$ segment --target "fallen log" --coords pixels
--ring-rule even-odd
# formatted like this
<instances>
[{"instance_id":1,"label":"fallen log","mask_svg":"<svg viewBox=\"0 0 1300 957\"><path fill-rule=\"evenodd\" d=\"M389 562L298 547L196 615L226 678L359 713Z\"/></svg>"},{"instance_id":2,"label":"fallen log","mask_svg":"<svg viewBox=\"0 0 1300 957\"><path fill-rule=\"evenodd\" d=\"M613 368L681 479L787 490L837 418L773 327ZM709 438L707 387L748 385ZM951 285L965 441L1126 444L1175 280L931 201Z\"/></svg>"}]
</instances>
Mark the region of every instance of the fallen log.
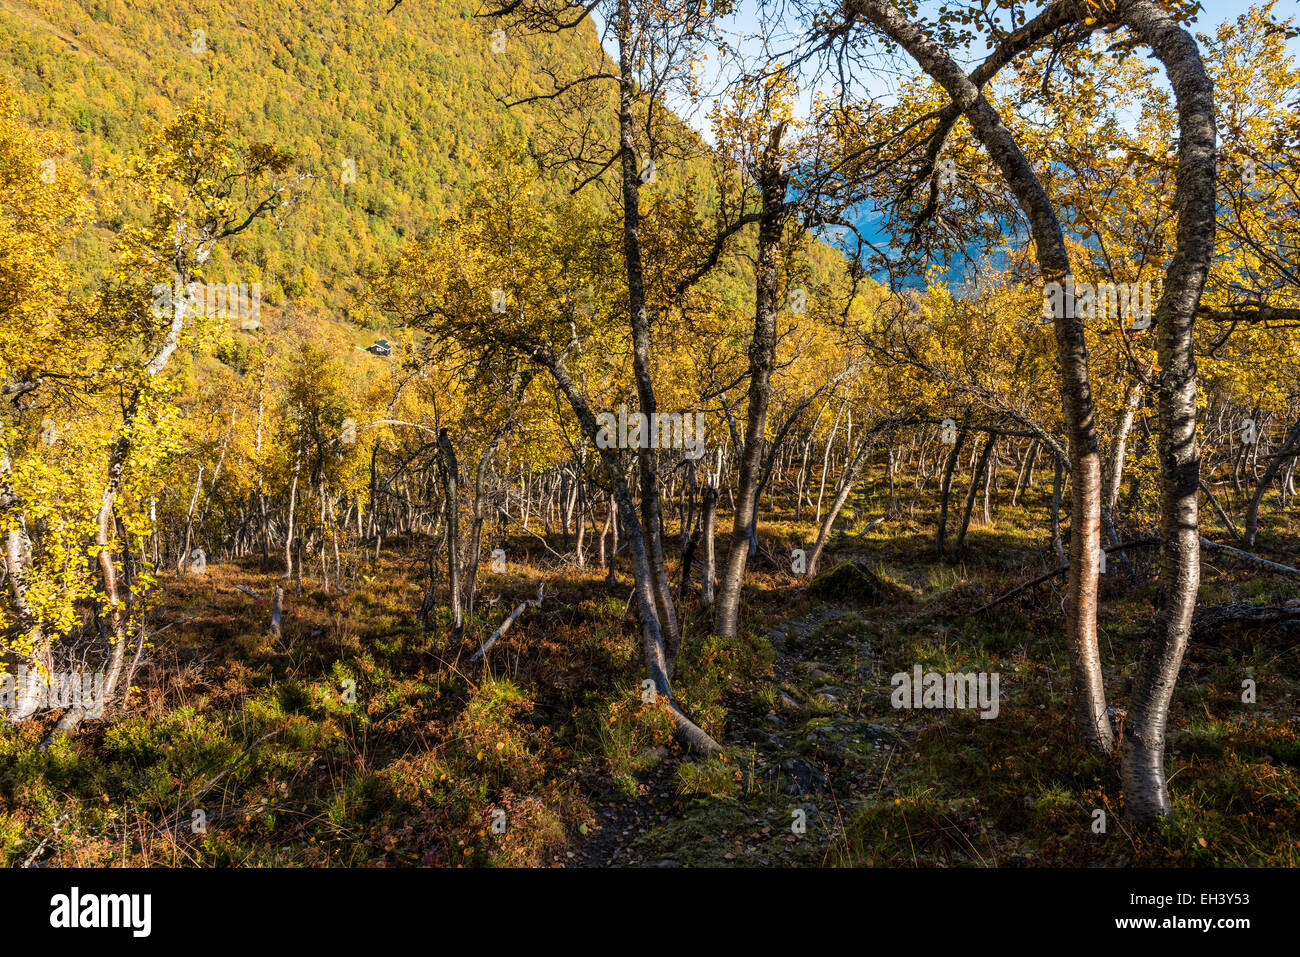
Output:
<instances>
[{"instance_id":1,"label":"fallen log","mask_svg":"<svg viewBox=\"0 0 1300 957\"><path fill-rule=\"evenodd\" d=\"M969 613L968 616L980 614L1008 601L1020 594L1029 590L1047 581L1065 574L1068 570L1068 565L1063 565L1046 573L1007 592L983 606Z\"/></svg>"},{"instance_id":2,"label":"fallen log","mask_svg":"<svg viewBox=\"0 0 1300 957\"><path fill-rule=\"evenodd\" d=\"M526 600L517 606L502 624L474 654L469 660L471 664L483 657L508 630L527 607L540 607L544 598L545 582L538 587L538 596L535 600L531 599Z\"/></svg>"},{"instance_id":3,"label":"fallen log","mask_svg":"<svg viewBox=\"0 0 1300 957\"><path fill-rule=\"evenodd\" d=\"M875 528L885 521L885 515L876 519L869 521L861 530L850 537L849 540L856 540Z\"/></svg>"}]
</instances>

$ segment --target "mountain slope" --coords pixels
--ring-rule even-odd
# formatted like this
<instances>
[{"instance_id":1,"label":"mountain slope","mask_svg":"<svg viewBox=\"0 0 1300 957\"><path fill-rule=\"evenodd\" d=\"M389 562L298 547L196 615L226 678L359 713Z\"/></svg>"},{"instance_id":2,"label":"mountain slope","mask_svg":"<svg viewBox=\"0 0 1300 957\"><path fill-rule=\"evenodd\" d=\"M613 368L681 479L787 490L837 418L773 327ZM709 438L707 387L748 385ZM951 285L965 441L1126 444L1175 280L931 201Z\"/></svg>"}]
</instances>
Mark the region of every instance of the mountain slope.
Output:
<instances>
[{"instance_id":1,"label":"mountain slope","mask_svg":"<svg viewBox=\"0 0 1300 957\"><path fill-rule=\"evenodd\" d=\"M484 152L499 136L527 137L535 120L526 110L509 110L499 103L514 78L540 75L529 62L560 60L567 68L603 55L592 30L557 41L506 40L504 52L495 49L489 23L474 16L477 0L408 0L389 15L389 0L259 0L258 4L199 1L184 12L162 2L43 0L31 3L0 0L0 77L15 88L18 103L33 124L69 134L82 170L103 172L139 143L154 122L172 117L180 106L203 90L238 123L246 140L271 141L298 154L300 170L314 175L308 194L284 231L262 223L234 252L239 261L216 261L212 272L263 284L265 301L273 306L293 301L342 308L348 302L343 290L359 268L449 212L476 177Z\"/></svg>"}]
</instances>

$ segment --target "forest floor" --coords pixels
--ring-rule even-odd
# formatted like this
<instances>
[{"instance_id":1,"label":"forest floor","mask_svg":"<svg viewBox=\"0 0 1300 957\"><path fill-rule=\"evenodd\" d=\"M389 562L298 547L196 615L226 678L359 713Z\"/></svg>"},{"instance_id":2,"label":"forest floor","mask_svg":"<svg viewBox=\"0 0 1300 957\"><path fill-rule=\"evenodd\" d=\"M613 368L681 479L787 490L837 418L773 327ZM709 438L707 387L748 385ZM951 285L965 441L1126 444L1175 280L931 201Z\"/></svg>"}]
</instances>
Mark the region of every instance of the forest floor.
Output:
<instances>
[{"instance_id":1,"label":"forest floor","mask_svg":"<svg viewBox=\"0 0 1300 957\"><path fill-rule=\"evenodd\" d=\"M807 523L767 522L745 589L741 636L712 638L708 609L687 596L675 690L682 708L726 746L708 760L681 752L661 704L642 704L640 640L625 573L610 591L599 569L559 568L531 534L507 541L508 571L482 579L483 600L453 645L444 608L426 627L414 618L424 590L424 542L387 542L379 559L358 564L346 591L307 586L302 594L258 561L209 563L206 574L163 575L150 644L126 706L42 751L50 719L0 731L0 865L660 866L805 866L1300 865L1300 626L1227 625L1194 635L1175 695L1168 757L1174 817L1155 831L1136 833L1122 818L1117 758L1085 754L1071 739L1059 578L981 615L976 608L1056 564L1041 538L1042 502L1035 502L971 529L961 563L935 560L932 525L903 518L836 541L815 581L788 573L790 548L806 547ZM1150 555L1105 576L1099 621L1109 703L1121 724L1137 653L1154 608ZM992 721L973 711L892 708L890 676L919 664L927 671L999 674L999 711ZM1300 596L1300 578L1264 574L1217 554L1205 564L1200 605L1281 605ZM1259 554L1291 563L1300 552L1299 515L1261 533ZM544 580L548 590L480 663L467 661L475 649ZM276 584L288 584L283 636L268 634L269 597ZM860 503L841 523L850 530L875 511ZM1245 680L1255 682L1256 702L1242 702Z\"/></svg>"}]
</instances>

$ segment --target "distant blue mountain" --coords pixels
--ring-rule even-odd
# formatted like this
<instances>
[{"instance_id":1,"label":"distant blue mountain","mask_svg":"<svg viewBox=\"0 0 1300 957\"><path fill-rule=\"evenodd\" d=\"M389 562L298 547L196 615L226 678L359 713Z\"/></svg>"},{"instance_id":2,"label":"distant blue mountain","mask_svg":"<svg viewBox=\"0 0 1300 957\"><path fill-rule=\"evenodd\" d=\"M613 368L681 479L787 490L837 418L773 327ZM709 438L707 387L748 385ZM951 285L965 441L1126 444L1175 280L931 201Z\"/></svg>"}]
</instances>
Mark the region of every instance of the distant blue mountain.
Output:
<instances>
[{"instance_id":1,"label":"distant blue mountain","mask_svg":"<svg viewBox=\"0 0 1300 957\"><path fill-rule=\"evenodd\" d=\"M854 227L866 242L870 243L895 261L899 261L898 247L892 240L883 214L877 209L866 209L852 221ZM973 243L968 247L966 256L955 255L940 263L944 281L951 285L960 285L973 278L975 262L979 262L984 253ZM926 284L926 274L930 264L917 263L911 270L903 273L895 271L895 278L903 288L923 288ZM828 229L820 232L822 240L851 254L856 248L856 238L846 230ZM995 251L988 259L996 269L1006 265L1006 248ZM889 273L881 268L871 271L872 277L883 284L889 281ZM845 242L838 241L842 233L848 237Z\"/></svg>"}]
</instances>

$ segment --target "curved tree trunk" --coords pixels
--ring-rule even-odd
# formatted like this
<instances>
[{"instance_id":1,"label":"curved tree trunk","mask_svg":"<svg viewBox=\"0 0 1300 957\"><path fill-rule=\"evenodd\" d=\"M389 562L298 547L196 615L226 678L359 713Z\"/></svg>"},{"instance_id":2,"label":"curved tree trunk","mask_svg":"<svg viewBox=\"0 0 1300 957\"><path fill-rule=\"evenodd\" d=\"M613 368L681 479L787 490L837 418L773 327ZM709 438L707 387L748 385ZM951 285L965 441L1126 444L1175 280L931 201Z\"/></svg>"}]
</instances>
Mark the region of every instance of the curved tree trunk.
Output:
<instances>
[{"instance_id":1,"label":"curved tree trunk","mask_svg":"<svg viewBox=\"0 0 1300 957\"><path fill-rule=\"evenodd\" d=\"M623 249L627 276L629 316L632 335L633 367L641 411L651 423L657 407L651 372L651 346L640 236L639 190L641 173L636 152L633 106L637 90L634 60L631 0L618 0L615 28L619 54L619 110L620 162L623 217ZM637 456L640 472L641 516L651 588L662 627L669 674L675 661L680 640L677 618L664 567L661 530L662 524L656 449L648 447L638 449Z\"/></svg>"},{"instance_id":2,"label":"curved tree trunk","mask_svg":"<svg viewBox=\"0 0 1300 957\"><path fill-rule=\"evenodd\" d=\"M720 750L718 743L686 718L678 709L672 693L664 636L658 615L647 545L620 456L615 449L598 449L611 486L613 497L623 521L631 559L641 621L645 659L649 679L658 693L666 698L672 711L678 735L691 747L704 752ZM532 350L532 358L548 369L574 411L586 439L594 445L599 429L590 405L558 357L541 346Z\"/></svg>"},{"instance_id":3,"label":"curved tree trunk","mask_svg":"<svg viewBox=\"0 0 1300 957\"><path fill-rule=\"evenodd\" d=\"M1213 255L1216 229L1216 126L1212 83L1203 66L1196 41L1152 0L1137 0L1125 12L1126 21L1164 64L1177 100L1180 135L1175 206L1178 218L1176 250L1169 263L1155 317L1159 374L1157 394L1161 472L1161 598L1154 629L1141 652L1124 730L1122 766L1126 814L1139 823L1151 823L1171 811L1164 766L1164 751L1169 707L1191 627L1200 577L1198 507L1200 460L1196 439L1196 403L1197 373L1194 349L1195 315Z\"/></svg>"},{"instance_id":4,"label":"curved tree trunk","mask_svg":"<svg viewBox=\"0 0 1300 957\"><path fill-rule=\"evenodd\" d=\"M1254 547L1258 529L1258 511L1266 492L1285 462L1300 451L1300 420L1297 420L1280 449L1272 457L1264 473L1259 480L1246 512L1244 541L1247 547Z\"/></svg>"},{"instance_id":5,"label":"curved tree trunk","mask_svg":"<svg viewBox=\"0 0 1300 957\"><path fill-rule=\"evenodd\" d=\"M821 525L818 537L811 551L807 557L807 574L810 578L816 575L822 553L829 539L834 523L852 491L859 473L866 460L871 447L869 439L871 432L865 429L859 440L859 446L847 462L837 493Z\"/></svg>"},{"instance_id":6,"label":"curved tree trunk","mask_svg":"<svg viewBox=\"0 0 1300 957\"><path fill-rule=\"evenodd\" d=\"M1086 746L1095 750L1109 750L1115 742L1106 709L1096 626L1096 610L1100 532L1101 470L1083 321L1079 317L1062 316L1053 319L1073 485L1066 626L1066 640L1071 662L1074 724ZM1001 171L1029 223L1043 282L1064 282L1072 267L1058 216L1047 193L1007 126L973 81L943 47L891 4L880 0L846 0L845 9L853 16L865 16L893 41L903 47L950 96L955 107L965 115L976 137ZM1056 16L1065 5L1049 8Z\"/></svg>"}]
</instances>

